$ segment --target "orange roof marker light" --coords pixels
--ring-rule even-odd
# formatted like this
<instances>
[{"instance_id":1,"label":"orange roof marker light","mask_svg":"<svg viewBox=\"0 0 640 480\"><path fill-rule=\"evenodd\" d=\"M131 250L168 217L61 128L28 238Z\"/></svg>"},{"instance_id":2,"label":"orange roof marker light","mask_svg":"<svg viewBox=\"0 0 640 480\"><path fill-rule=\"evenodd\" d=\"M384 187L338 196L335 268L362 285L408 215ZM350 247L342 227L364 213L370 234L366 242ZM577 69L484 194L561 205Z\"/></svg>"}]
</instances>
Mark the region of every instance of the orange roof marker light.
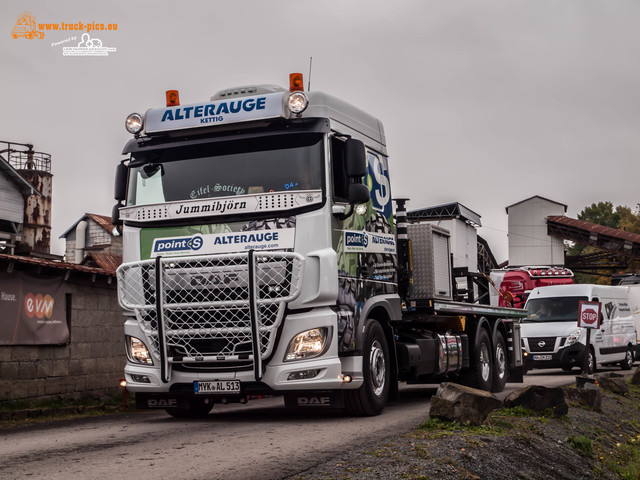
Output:
<instances>
[{"instance_id":1,"label":"orange roof marker light","mask_svg":"<svg viewBox=\"0 0 640 480\"><path fill-rule=\"evenodd\" d=\"M166 106L168 107L179 106L180 104L179 98L179 94L178 90L167 90L166 93Z\"/></svg>"},{"instance_id":2,"label":"orange roof marker light","mask_svg":"<svg viewBox=\"0 0 640 480\"><path fill-rule=\"evenodd\" d=\"M290 93L288 101L288 108L293 114L300 115L307 107L309 102L304 92L303 81L303 77L301 73L292 73L290 76Z\"/></svg>"},{"instance_id":3,"label":"orange roof marker light","mask_svg":"<svg viewBox=\"0 0 640 480\"><path fill-rule=\"evenodd\" d=\"M292 73L289 75L290 79L290 92L300 91L304 91L303 76L301 73Z\"/></svg>"}]
</instances>

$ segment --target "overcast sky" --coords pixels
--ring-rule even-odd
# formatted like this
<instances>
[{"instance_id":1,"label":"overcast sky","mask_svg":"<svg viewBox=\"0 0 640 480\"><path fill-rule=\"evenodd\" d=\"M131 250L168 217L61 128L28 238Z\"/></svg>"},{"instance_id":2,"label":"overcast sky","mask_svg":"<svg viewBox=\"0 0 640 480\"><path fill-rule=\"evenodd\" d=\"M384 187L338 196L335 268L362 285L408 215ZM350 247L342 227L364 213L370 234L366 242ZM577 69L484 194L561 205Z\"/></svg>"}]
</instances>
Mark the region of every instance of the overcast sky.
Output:
<instances>
[{"instance_id":1,"label":"overcast sky","mask_svg":"<svg viewBox=\"0 0 640 480\"><path fill-rule=\"evenodd\" d=\"M593 202L606 201L636 209L640 168L640 2L609 0L502 1L400 0L212 0L208 1L122 0L96 2L3 0L0 6L0 85L2 89L0 140L35 144L35 149L52 154L53 188L53 253L63 254L64 244L57 238L86 212L111 215L113 174L129 135L123 125L128 113L164 105L164 90L179 89L182 104L205 101L221 88L260 83L287 85L289 72L309 73L309 57L313 57L311 88L339 96L378 117L386 127L393 195L410 197L409 210L458 201L482 216L480 234L488 240L499 262L507 258L507 221L505 207L536 194L567 205L571 217ZM117 31L89 32L114 51L103 57L63 56L63 47L77 47L82 31L47 31L44 39L10 38L18 16L28 9L39 23L117 23Z\"/></svg>"}]
</instances>

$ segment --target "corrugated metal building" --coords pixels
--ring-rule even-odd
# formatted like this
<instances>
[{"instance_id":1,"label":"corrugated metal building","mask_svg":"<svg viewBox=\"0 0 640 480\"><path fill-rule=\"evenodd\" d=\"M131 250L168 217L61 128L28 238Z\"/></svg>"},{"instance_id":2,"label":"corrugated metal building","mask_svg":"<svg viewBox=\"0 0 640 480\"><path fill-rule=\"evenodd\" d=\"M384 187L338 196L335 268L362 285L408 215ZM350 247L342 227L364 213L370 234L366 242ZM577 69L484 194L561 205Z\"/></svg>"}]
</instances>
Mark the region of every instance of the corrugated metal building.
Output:
<instances>
[{"instance_id":1,"label":"corrugated metal building","mask_svg":"<svg viewBox=\"0 0 640 480\"><path fill-rule=\"evenodd\" d=\"M551 266L563 266L565 259L564 254L563 239L548 236L546 218L550 216L561 216L566 213L567 205L539 196L534 196L506 207L508 218L508 257L510 266L542 265Z\"/></svg>"},{"instance_id":2,"label":"corrugated metal building","mask_svg":"<svg viewBox=\"0 0 640 480\"><path fill-rule=\"evenodd\" d=\"M66 240L65 257L68 262L75 263L82 263L86 256L93 254L99 254L119 257L118 266L122 259L122 237L113 235L114 226L111 222L111 218L106 216L87 213L76 222L59 237ZM99 265L99 258L94 256L93 260Z\"/></svg>"},{"instance_id":3,"label":"corrugated metal building","mask_svg":"<svg viewBox=\"0 0 640 480\"><path fill-rule=\"evenodd\" d=\"M477 227L481 226L481 216L458 202L421 209L409 211L407 217L409 221L428 221L448 231L451 235L450 244L454 268L467 267L470 272L478 272L478 244Z\"/></svg>"}]
</instances>

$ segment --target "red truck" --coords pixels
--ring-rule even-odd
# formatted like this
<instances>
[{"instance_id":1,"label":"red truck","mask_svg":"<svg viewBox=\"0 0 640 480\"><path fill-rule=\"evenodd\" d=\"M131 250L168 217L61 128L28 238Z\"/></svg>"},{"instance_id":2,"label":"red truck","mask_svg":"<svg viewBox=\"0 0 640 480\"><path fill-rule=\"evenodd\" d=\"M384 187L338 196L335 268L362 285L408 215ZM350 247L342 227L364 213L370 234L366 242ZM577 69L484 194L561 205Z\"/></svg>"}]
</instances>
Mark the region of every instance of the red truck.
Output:
<instances>
[{"instance_id":1,"label":"red truck","mask_svg":"<svg viewBox=\"0 0 640 480\"><path fill-rule=\"evenodd\" d=\"M559 267L535 266L522 266L524 267L510 268L504 271L504 275L500 283L496 282L496 287L499 291L498 302L499 306L508 307L523 308L529 294L534 288L538 287L556 285L575 284L573 272L569 268Z\"/></svg>"}]
</instances>

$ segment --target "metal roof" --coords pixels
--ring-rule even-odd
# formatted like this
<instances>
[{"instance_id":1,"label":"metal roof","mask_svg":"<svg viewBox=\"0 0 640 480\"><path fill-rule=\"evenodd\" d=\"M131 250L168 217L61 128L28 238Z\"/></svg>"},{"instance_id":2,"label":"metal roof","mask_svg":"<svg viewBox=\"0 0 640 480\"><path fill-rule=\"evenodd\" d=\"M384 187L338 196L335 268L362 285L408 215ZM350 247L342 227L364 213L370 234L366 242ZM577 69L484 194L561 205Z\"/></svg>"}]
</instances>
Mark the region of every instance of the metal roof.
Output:
<instances>
[{"instance_id":1,"label":"metal roof","mask_svg":"<svg viewBox=\"0 0 640 480\"><path fill-rule=\"evenodd\" d=\"M564 208L564 212L566 212L568 207L564 204L549 199L538 195L536 195L515 203L506 207L505 208L507 214L509 213L509 209L513 207L529 201L536 198L552 203L562 206Z\"/></svg>"},{"instance_id":2,"label":"metal roof","mask_svg":"<svg viewBox=\"0 0 640 480\"><path fill-rule=\"evenodd\" d=\"M115 227L112 223L111 217L89 213L85 213L85 215L78 220L63 233L61 234L59 238L63 238L75 228L79 223L85 219L91 219L104 229L108 234L112 235Z\"/></svg>"},{"instance_id":3,"label":"metal roof","mask_svg":"<svg viewBox=\"0 0 640 480\"><path fill-rule=\"evenodd\" d=\"M22 191L26 193L33 194L42 195L33 185L20 175L21 174L0 155L0 170L7 174L8 177L13 180Z\"/></svg>"},{"instance_id":4,"label":"metal roof","mask_svg":"<svg viewBox=\"0 0 640 480\"><path fill-rule=\"evenodd\" d=\"M460 219L475 227L481 227L481 216L458 202L455 203L445 204L406 212L408 221L429 220L437 220Z\"/></svg>"},{"instance_id":5,"label":"metal roof","mask_svg":"<svg viewBox=\"0 0 640 480\"><path fill-rule=\"evenodd\" d=\"M563 216L550 216L546 218L548 235L572 241L582 244L596 247L613 252L636 258L640 258L640 234L604 226Z\"/></svg>"},{"instance_id":6,"label":"metal roof","mask_svg":"<svg viewBox=\"0 0 640 480\"><path fill-rule=\"evenodd\" d=\"M123 257L119 255L114 255L95 252L91 252L85 256L81 263L83 265L91 264L95 263L96 266L108 272L113 275L115 275L117 269L122 263Z\"/></svg>"},{"instance_id":7,"label":"metal roof","mask_svg":"<svg viewBox=\"0 0 640 480\"><path fill-rule=\"evenodd\" d=\"M46 268L50 268L59 270L74 271L92 274L98 274L110 276L114 276L116 272L111 272L99 267L92 267L60 261L46 259L34 257L30 257L7 254L0 254L0 261L15 262L20 264L40 266Z\"/></svg>"}]
</instances>

